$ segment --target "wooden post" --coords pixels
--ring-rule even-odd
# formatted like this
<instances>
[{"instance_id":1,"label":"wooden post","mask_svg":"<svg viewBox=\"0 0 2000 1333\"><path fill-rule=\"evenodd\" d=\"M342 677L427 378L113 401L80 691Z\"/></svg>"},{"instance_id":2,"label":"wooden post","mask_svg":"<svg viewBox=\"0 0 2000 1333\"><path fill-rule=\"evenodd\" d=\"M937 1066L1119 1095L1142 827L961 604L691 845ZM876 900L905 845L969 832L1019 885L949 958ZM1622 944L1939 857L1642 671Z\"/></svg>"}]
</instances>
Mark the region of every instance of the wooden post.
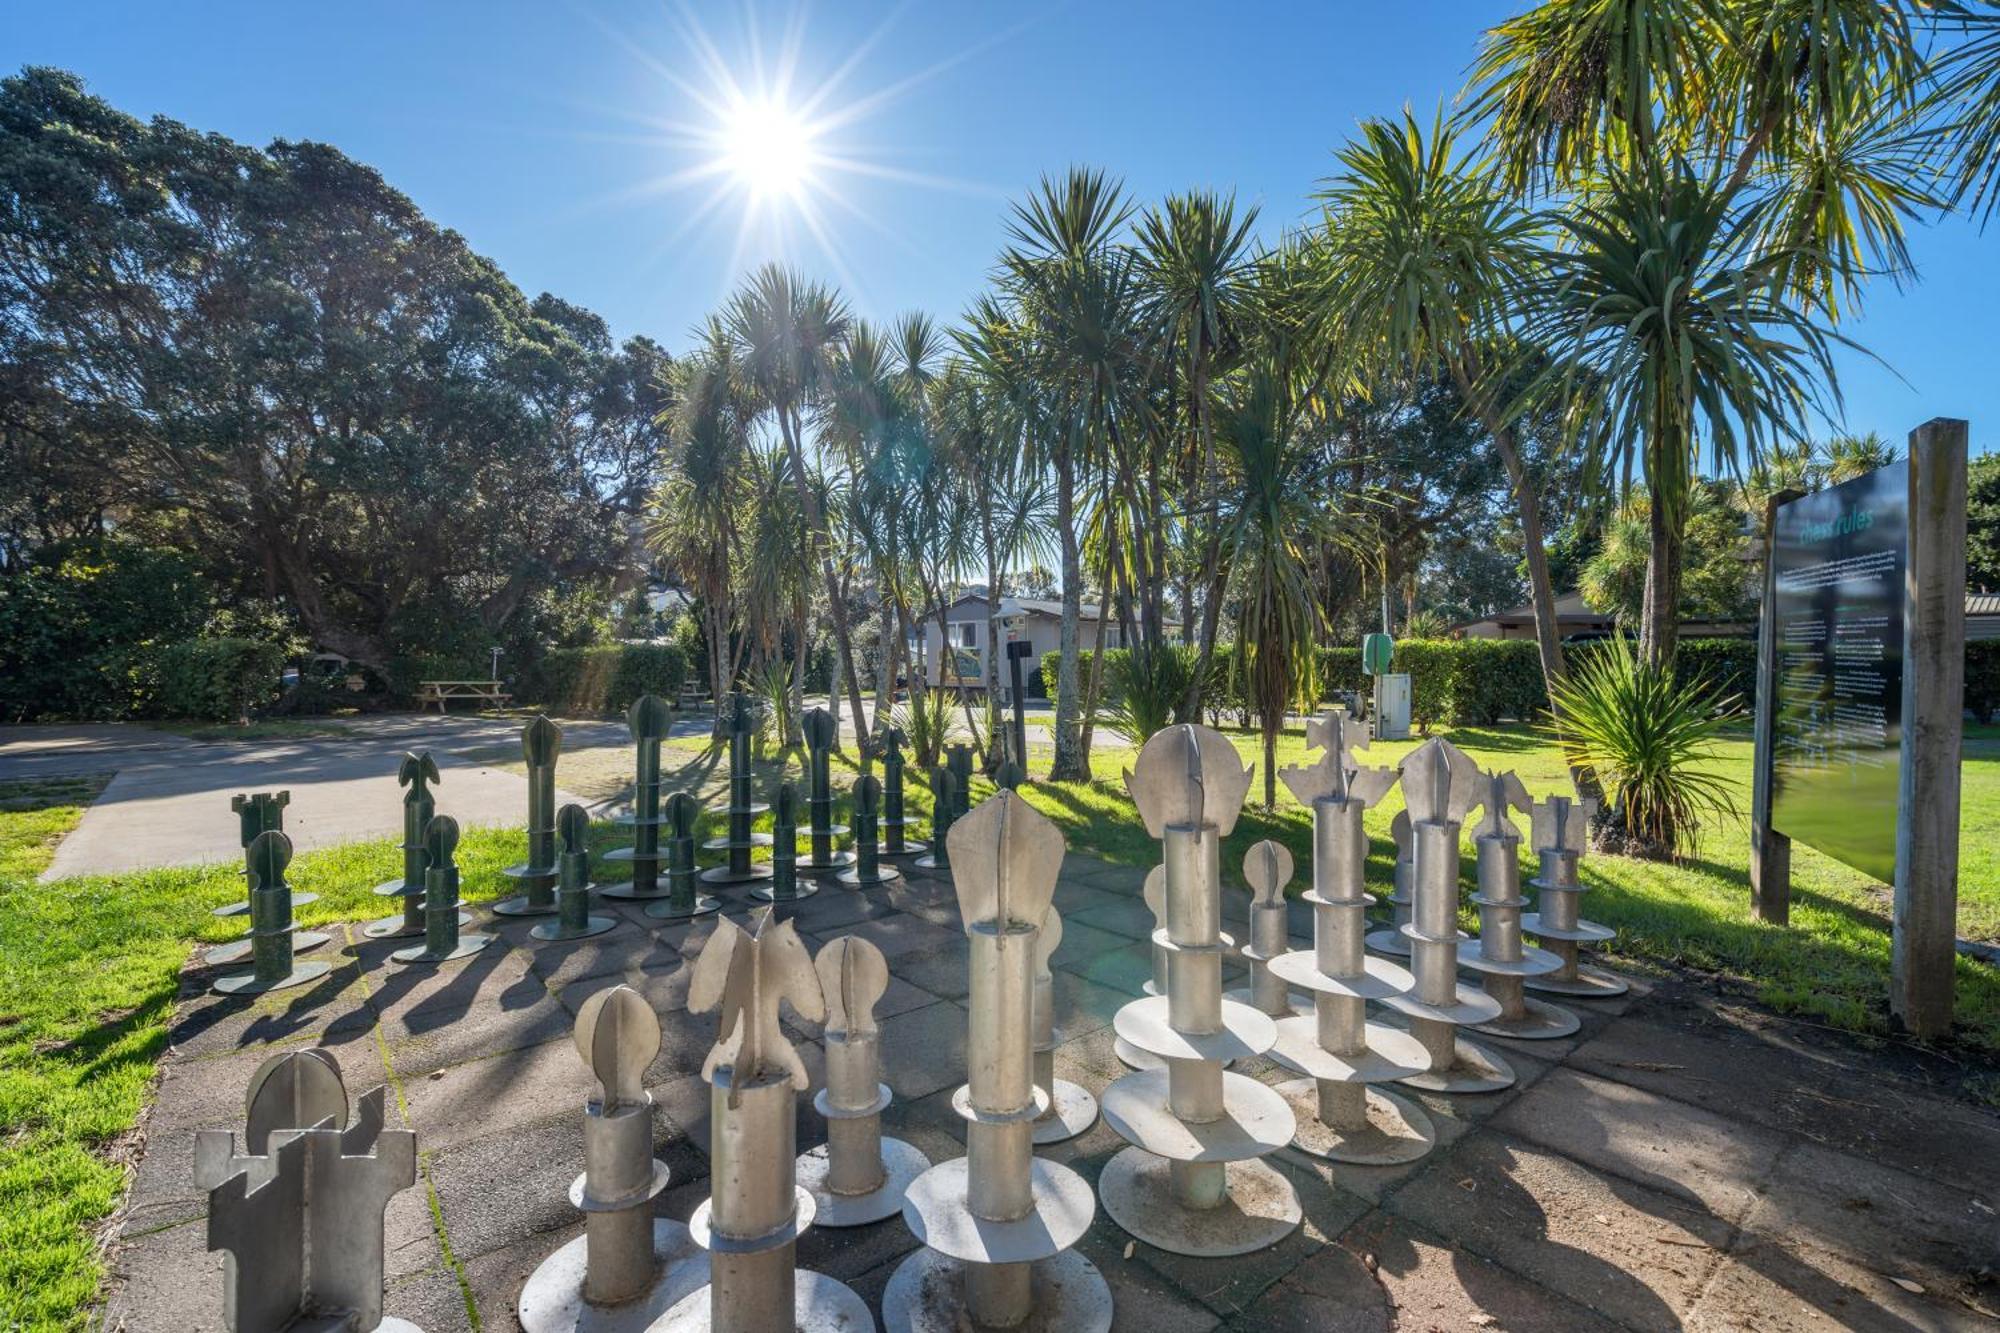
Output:
<instances>
[{"instance_id":1,"label":"wooden post","mask_svg":"<svg viewBox=\"0 0 2000 1333\"><path fill-rule=\"evenodd\" d=\"M1900 1026L1922 1039L1947 1035L1953 1018L1962 728L1968 423L1962 419L1936 418L1912 431L1909 444L1909 555L1905 577L1900 786L1893 920L1891 1013Z\"/></svg>"},{"instance_id":2,"label":"wooden post","mask_svg":"<svg viewBox=\"0 0 2000 1333\"><path fill-rule=\"evenodd\" d=\"M1776 693L1780 659L1776 604L1775 533L1777 509L1803 494L1786 488L1766 500L1764 521L1762 595L1759 613L1755 691L1750 877L1752 918L1783 926L1788 924L1790 892L1790 837L1771 827L1775 750Z\"/></svg>"}]
</instances>

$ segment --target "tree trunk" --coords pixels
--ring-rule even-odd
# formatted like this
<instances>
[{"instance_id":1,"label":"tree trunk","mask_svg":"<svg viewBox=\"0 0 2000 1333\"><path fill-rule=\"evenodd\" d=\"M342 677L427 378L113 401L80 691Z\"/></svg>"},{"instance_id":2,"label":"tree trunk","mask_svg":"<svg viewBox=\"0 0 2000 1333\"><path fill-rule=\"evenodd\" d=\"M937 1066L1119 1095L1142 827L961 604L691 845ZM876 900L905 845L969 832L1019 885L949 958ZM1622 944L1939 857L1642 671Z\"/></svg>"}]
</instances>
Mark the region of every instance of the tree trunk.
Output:
<instances>
[{"instance_id":1,"label":"tree trunk","mask_svg":"<svg viewBox=\"0 0 2000 1333\"><path fill-rule=\"evenodd\" d=\"M810 635L809 600L802 596L795 599L795 637L790 690L791 706L782 744L788 748L803 745L802 721Z\"/></svg>"},{"instance_id":2,"label":"tree trunk","mask_svg":"<svg viewBox=\"0 0 2000 1333\"><path fill-rule=\"evenodd\" d=\"M879 730L893 700L896 658L894 609L885 587L881 590L880 637L874 709L877 730ZM861 734L861 719L856 717L857 734ZM870 749L865 742L859 747L865 755Z\"/></svg>"},{"instance_id":3,"label":"tree trunk","mask_svg":"<svg viewBox=\"0 0 2000 1333\"><path fill-rule=\"evenodd\" d=\"M781 431L793 469L795 485L808 526L821 546L821 575L829 600L829 614L858 734L868 736L853 655L846 603L830 552L830 537L824 515L806 477L796 405L778 411Z\"/></svg>"},{"instance_id":4,"label":"tree trunk","mask_svg":"<svg viewBox=\"0 0 2000 1333\"><path fill-rule=\"evenodd\" d=\"M1054 724L1054 754L1049 776L1051 781L1068 782L1088 781L1089 772L1078 745L1078 641L1081 592L1081 572L1075 524L1075 463L1070 447L1066 445L1055 459L1057 475L1056 517L1059 541L1062 609L1057 694Z\"/></svg>"},{"instance_id":5,"label":"tree trunk","mask_svg":"<svg viewBox=\"0 0 2000 1333\"><path fill-rule=\"evenodd\" d=\"M1091 777L1091 756L1096 718L1101 696L1106 648L1105 641L1108 618L1111 580L1116 550L1116 544L1107 543L1103 579L1103 591L1094 639L1092 662L1082 710L1080 751L1082 769L1086 781Z\"/></svg>"},{"instance_id":6,"label":"tree trunk","mask_svg":"<svg viewBox=\"0 0 2000 1333\"><path fill-rule=\"evenodd\" d=\"M996 774L1010 748L1001 738L1008 735L1000 702L1000 657L1005 646L1002 639L1001 588L1002 573L998 566L990 512L983 515L983 536L987 553L987 592L988 610L986 642L983 655L983 671L986 701L989 771ZM1025 754L1011 757L1025 770Z\"/></svg>"},{"instance_id":7,"label":"tree trunk","mask_svg":"<svg viewBox=\"0 0 2000 1333\"><path fill-rule=\"evenodd\" d=\"M1682 535L1668 517L1668 508L1656 494L1649 505L1649 530L1650 542L1642 604L1640 655L1649 666L1663 670L1670 668L1677 650L1682 564Z\"/></svg>"}]
</instances>

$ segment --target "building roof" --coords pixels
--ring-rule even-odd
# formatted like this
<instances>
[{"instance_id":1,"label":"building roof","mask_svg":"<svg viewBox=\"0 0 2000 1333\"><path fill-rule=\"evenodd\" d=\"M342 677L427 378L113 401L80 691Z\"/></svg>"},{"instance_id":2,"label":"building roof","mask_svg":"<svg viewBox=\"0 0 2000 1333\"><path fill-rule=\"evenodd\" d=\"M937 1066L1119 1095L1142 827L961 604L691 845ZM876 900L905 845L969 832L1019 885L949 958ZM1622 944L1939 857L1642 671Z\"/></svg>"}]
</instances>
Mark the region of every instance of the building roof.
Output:
<instances>
[{"instance_id":1,"label":"building roof","mask_svg":"<svg viewBox=\"0 0 2000 1333\"><path fill-rule=\"evenodd\" d=\"M2000 616L2000 593L1967 593L1965 612L1967 616Z\"/></svg>"},{"instance_id":2,"label":"building roof","mask_svg":"<svg viewBox=\"0 0 2000 1333\"><path fill-rule=\"evenodd\" d=\"M1060 619L1063 605L1057 600L1022 598L1003 596L1000 600L1001 615L1023 614L1044 616L1053 619ZM984 603L987 599L983 591L964 591L947 604L947 611L963 602L975 600ZM1101 617L1101 605L1085 602L1080 604L1080 619L1093 622ZM1180 623L1176 617L1168 616L1165 623L1177 627Z\"/></svg>"}]
</instances>

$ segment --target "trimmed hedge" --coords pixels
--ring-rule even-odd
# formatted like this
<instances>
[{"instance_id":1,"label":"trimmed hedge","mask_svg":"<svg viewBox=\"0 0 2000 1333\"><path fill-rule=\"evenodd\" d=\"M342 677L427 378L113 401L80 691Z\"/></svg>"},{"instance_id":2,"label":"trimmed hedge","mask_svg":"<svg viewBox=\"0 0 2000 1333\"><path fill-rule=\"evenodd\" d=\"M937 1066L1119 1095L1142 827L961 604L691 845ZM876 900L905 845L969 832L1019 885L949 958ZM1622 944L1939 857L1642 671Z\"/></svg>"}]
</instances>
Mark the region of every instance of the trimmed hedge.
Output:
<instances>
[{"instance_id":1,"label":"trimmed hedge","mask_svg":"<svg viewBox=\"0 0 2000 1333\"><path fill-rule=\"evenodd\" d=\"M134 677L142 710L148 715L227 723L245 719L271 702L278 692L286 655L279 645L247 638L213 637L170 643L134 656Z\"/></svg>"},{"instance_id":2,"label":"trimmed hedge","mask_svg":"<svg viewBox=\"0 0 2000 1333\"><path fill-rule=\"evenodd\" d=\"M1964 704L1981 723L1991 723L2000 711L2000 640L1982 640L1965 644Z\"/></svg>"},{"instance_id":3,"label":"trimmed hedge","mask_svg":"<svg viewBox=\"0 0 2000 1333\"><path fill-rule=\"evenodd\" d=\"M618 644L549 650L521 683L522 701L542 704L557 712L578 716L622 713L637 698L649 692L672 701L679 693L687 672L687 657L676 643L658 644Z\"/></svg>"}]
</instances>

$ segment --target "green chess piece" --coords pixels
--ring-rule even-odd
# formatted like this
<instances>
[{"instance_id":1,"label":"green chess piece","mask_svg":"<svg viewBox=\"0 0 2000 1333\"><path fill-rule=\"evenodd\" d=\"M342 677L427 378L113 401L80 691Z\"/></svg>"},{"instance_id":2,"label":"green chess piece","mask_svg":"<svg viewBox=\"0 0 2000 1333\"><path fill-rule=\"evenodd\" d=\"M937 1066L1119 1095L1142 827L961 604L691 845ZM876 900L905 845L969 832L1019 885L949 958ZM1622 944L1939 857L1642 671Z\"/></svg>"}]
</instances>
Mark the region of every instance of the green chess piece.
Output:
<instances>
[{"instance_id":1,"label":"green chess piece","mask_svg":"<svg viewBox=\"0 0 2000 1333\"><path fill-rule=\"evenodd\" d=\"M728 852L727 863L701 872L702 883L728 885L767 879L773 874L769 863L753 863L751 852L756 847L773 845L772 835L752 832L752 820L770 807L752 800L751 740L755 725L749 696L739 691L729 696L730 772L730 793L726 835L706 842L704 850Z\"/></svg>"},{"instance_id":2,"label":"green chess piece","mask_svg":"<svg viewBox=\"0 0 2000 1333\"><path fill-rule=\"evenodd\" d=\"M435 797L431 785L441 781L439 770L430 752L406 752L398 769L398 783L404 787L403 873L374 887L377 896L402 898L402 914L379 919L362 927L367 938L399 938L425 934L426 926L423 905L425 858L422 833L435 812ZM469 915L461 913L461 926L471 923Z\"/></svg>"},{"instance_id":3,"label":"green chess piece","mask_svg":"<svg viewBox=\"0 0 2000 1333\"><path fill-rule=\"evenodd\" d=\"M837 725L829 710L816 708L807 712L802 720L802 730L807 750L807 798L809 818L809 853L796 864L801 872L820 873L839 870L853 864L853 853L834 850L834 839L848 831L846 827L832 822L833 797L830 782L830 755L837 737Z\"/></svg>"},{"instance_id":4,"label":"green chess piece","mask_svg":"<svg viewBox=\"0 0 2000 1333\"><path fill-rule=\"evenodd\" d=\"M751 891L753 897L775 902L792 901L816 893L819 887L810 880L800 881L797 872L797 822L798 800L796 787L791 782L780 782L773 804L774 813L772 876L768 885L761 885Z\"/></svg>"},{"instance_id":5,"label":"green chess piece","mask_svg":"<svg viewBox=\"0 0 2000 1333\"><path fill-rule=\"evenodd\" d=\"M929 851L912 863L921 868L943 870L950 869L949 852L946 839L950 828L957 816L957 784L949 768L941 766L932 770L933 813L932 818L932 835Z\"/></svg>"},{"instance_id":6,"label":"green chess piece","mask_svg":"<svg viewBox=\"0 0 2000 1333\"><path fill-rule=\"evenodd\" d=\"M973 758L970 745L957 744L947 747L947 765L952 775L955 806L953 813L954 821L967 815L970 809L970 792L973 769Z\"/></svg>"},{"instance_id":7,"label":"green chess piece","mask_svg":"<svg viewBox=\"0 0 2000 1333\"><path fill-rule=\"evenodd\" d=\"M891 857L920 854L926 850L926 843L906 837L906 830L920 821L906 814L904 791L906 760L902 750L907 738L899 728L887 728L879 733L878 741L882 754L882 812L880 823L884 840L883 855Z\"/></svg>"},{"instance_id":8,"label":"green chess piece","mask_svg":"<svg viewBox=\"0 0 2000 1333\"><path fill-rule=\"evenodd\" d=\"M634 845L609 852L605 860L631 863L632 871L630 882L605 886L598 891L603 897L634 900L656 900L665 896L659 877L663 856L659 834L666 821L661 811L662 787L660 749L672 723L672 705L657 696L647 694L634 701L627 714L628 728L636 749L636 770L631 814L619 816L617 822L633 827Z\"/></svg>"},{"instance_id":9,"label":"green chess piece","mask_svg":"<svg viewBox=\"0 0 2000 1333\"><path fill-rule=\"evenodd\" d=\"M667 837L668 892L666 898L651 901L644 910L648 917L676 920L711 914L719 909L718 900L699 892L699 882L706 877L696 874L696 831L702 808L688 792L675 792L667 799L665 809Z\"/></svg>"},{"instance_id":10,"label":"green chess piece","mask_svg":"<svg viewBox=\"0 0 2000 1333\"><path fill-rule=\"evenodd\" d=\"M528 772L527 860L501 872L518 884L524 892L494 906L495 913L507 916L551 915L556 912L554 892L558 876L555 842L555 770L563 739L562 729L546 716L538 715L527 723L522 732L522 753Z\"/></svg>"},{"instance_id":11,"label":"green chess piece","mask_svg":"<svg viewBox=\"0 0 2000 1333\"><path fill-rule=\"evenodd\" d=\"M461 934L459 923L459 870L455 862L455 850L460 837L458 822L449 815L436 815L427 823L423 838L427 864L425 902L426 931L425 942L391 953L392 960L406 964L437 964L472 955L492 943L494 937L480 933Z\"/></svg>"},{"instance_id":12,"label":"green chess piece","mask_svg":"<svg viewBox=\"0 0 2000 1333\"><path fill-rule=\"evenodd\" d=\"M236 794L231 801L231 810L239 816L240 842L244 850L246 891L254 886L255 876L249 862L249 849L261 833L282 830L283 812L290 802L290 791ZM246 928L246 933L239 939L210 948L204 955L204 965L218 967L231 966L253 957L254 928ZM329 943L330 936L317 932L295 932L291 942L294 953L305 952ZM247 896L242 900L214 909L212 914L221 917L247 916L251 913L252 900ZM318 900L316 893L293 894L292 905L294 909Z\"/></svg>"},{"instance_id":13,"label":"green chess piece","mask_svg":"<svg viewBox=\"0 0 2000 1333\"><path fill-rule=\"evenodd\" d=\"M289 838L279 830L268 830L255 836L246 853L251 884L249 941L252 970L217 977L212 988L222 994L252 995L299 986L329 974L332 964L325 962L294 963L293 897L284 873L294 853Z\"/></svg>"},{"instance_id":14,"label":"green chess piece","mask_svg":"<svg viewBox=\"0 0 2000 1333\"><path fill-rule=\"evenodd\" d=\"M1019 763L1009 760L1001 765L995 778L997 786L1010 791L1017 791L1026 780L1027 775Z\"/></svg>"},{"instance_id":15,"label":"green chess piece","mask_svg":"<svg viewBox=\"0 0 2000 1333\"><path fill-rule=\"evenodd\" d=\"M558 915L556 920L539 922L528 932L536 939L546 941L574 940L601 934L613 929L616 923L614 918L590 915L589 909L592 886L589 881L588 815L582 806L572 803L562 807L557 816L558 862L559 881L557 893Z\"/></svg>"},{"instance_id":16,"label":"green chess piece","mask_svg":"<svg viewBox=\"0 0 2000 1333\"><path fill-rule=\"evenodd\" d=\"M841 872L837 879L844 885L856 888L873 887L899 880L902 874L895 867L881 863L878 826L881 783L873 775L863 774L854 787L854 817L856 864L851 869Z\"/></svg>"}]
</instances>

